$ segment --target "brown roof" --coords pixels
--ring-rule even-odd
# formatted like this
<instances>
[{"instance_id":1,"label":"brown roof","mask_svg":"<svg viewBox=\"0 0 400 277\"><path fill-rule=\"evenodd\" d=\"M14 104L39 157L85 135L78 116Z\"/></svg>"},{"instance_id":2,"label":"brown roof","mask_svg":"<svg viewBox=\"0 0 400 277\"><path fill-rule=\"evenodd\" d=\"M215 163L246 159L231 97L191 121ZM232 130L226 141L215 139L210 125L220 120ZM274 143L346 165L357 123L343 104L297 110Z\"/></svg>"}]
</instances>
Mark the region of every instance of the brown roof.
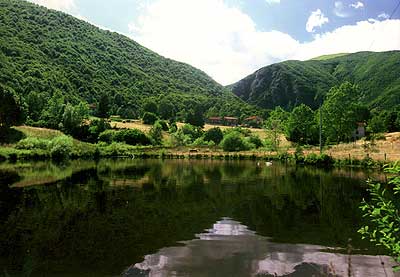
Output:
<instances>
[{"instance_id":1,"label":"brown roof","mask_svg":"<svg viewBox=\"0 0 400 277\"><path fill-rule=\"evenodd\" d=\"M225 120L238 120L238 118L234 117L224 117Z\"/></svg>"},{"instance_id":2,"label":"brown roof","mask_svg":"<svg viewBox=\"0 0 400 277\"><path fill-rule=\"evenodd\" d=\"M260 120L262 119L258 116L252 116L245 119L246 120Z\"/></svg>"}]
</instances>

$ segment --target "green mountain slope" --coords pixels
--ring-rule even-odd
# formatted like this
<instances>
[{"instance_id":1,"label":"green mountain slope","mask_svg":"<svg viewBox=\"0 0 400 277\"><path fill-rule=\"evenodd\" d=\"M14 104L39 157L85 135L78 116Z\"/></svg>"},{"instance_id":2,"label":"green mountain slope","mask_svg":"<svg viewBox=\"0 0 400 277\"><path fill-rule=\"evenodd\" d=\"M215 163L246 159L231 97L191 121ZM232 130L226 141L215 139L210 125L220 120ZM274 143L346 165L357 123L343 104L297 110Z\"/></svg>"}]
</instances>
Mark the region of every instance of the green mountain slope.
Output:
<instances>
[{"instance_id":1,"label":"green mountain slope","mask_svg":"<svg viewBox=\"0 0 400 277\"><path fill-rule=\"evenodd\" d=\"M56 91L60 91L69 102L76 103L82 99L90 103L97 103L102 93L109 94L113 113L130 114L138 117L143 101L149 97L159 98L165 95L169 97L176 106L177 113L185 107L184 101L199 101L205 111L214 106L222 112L240 114L242 111L252 113L254 109L226 90L203 72L189 65L162 57L123 35L103 30L63 13L51 10L20 0L0 0L0 82L12 88L26 100L31 92L39 93L43 99L48 100Z\"/></svg>"},{"instance_id":2,"label":"green mountain slope","mask_svg":"<svg viewBox=\"0 0 400 277\"><path fill-rule=\"evenodd\" d=\"M323 100L323 97L332 86L348 81L359 84L364 93L358 101L372 108L381 109L391 108L395 105L400 104L400 51L390 51L388 52L361 52L352 54L338 55L305 61L287 61L262 68L238 82L230 86L231 91L248 103L264 108L272 108L280 106L286 109L291 109L303 102L313 108L317 108Z\"/></svg>"}]
</instances>

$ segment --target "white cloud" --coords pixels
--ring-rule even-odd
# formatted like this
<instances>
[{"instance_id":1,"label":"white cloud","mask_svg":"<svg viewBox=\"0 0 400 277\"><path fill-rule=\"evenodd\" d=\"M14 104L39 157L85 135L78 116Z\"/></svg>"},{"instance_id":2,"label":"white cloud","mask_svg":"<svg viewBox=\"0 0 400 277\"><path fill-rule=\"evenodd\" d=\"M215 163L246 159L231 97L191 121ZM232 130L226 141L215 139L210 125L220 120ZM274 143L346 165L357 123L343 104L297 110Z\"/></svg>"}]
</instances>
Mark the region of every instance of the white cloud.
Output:
<instances>
[{"instance_id":1,"label":"white cloud","mask_svg":"<svg viewBox=\"0 0 400 277\"><path fill-rule=\"evenodd\" d=\"M400 20L370 21L361 21L354 25L344 26L331 32L315 35L312 41L301 43L285 33L277 31L258 31L256 25L250 17L237 8L229 6L222 0L205 0L199 1L177 0L156 0L144 8L140 17L129 25L131 31L130 36L143 45L164 56L190 64L204 71L219 82L223 84L230 84L253 72L263 66L289 59L295 59L306 60L317 56L342 52L377 51L400 49L400 37L394 38L394 34L400 34ZM374 40L372 49L369 48Z\"/></svg>"},{"instance_id":2,"label":"white cloud","mask_svg":"<svg viewBox=\"0 0 400 277\"><path fill-rule=\"evenodd\" d=\"M314 30L316 27L320 27L324 24L329 22L329 19L326 17L324 15L320 9L316 9L318 10L312 12L306 24L306 28L307 32L314 32Z\"/></svg>"},{"instance_id":3,"label":"white cloud","mask_svg":"<svg viewBox=\"0 0 400 277\"><path fill-rule=\"evenodd\" d=\"M265 1L269 4L279 4L281 0L267 0Z\"/></svg>"},{"instance_id":4,"label":"white cloud","mask_svg":"<svg viewBox=\"0 0 400 277\"><path fill-rule=\"evenodd\" d=\"M51 9L53 9L66 12L69 11L76 9L76 5L74 0L29 0L29 1Z\"/></svg>"},{"instance_id":5,"label":"white cloud","mask_svg":"<svg viewBox=\"0 0 400 277\"><path fill-rule=\"evenodd\" d=\"M333 11L336 16L344 18L347 17L351 16L350 15L346 10L346 6L344 5L342 1L335 1L334 6L335 6Z\"/></svg>"},{"instance_id":6,"label":"white cloud","mask_svg":"<svg viewBox=\"0 0 400 277\"><path fill-rule=\"evenodd\" d=\"M228 6L223 0L205 0L199 1L177 0L157 0L146 8L138 19L129 25L133 39L160 54L177 60L186 62L205 71L219 82L226 84L235 81L252 72L255 68L284 59L296 49L298 42L286 34L278 31L264 32L257 31L255 24L250 17L237 8Z\"/></svg>"},{"instance_id":7,"label":"white cloud","mask_svg":"<svg viewBox=\"0 0 400 277\"><path fill-rule=\"evenodd\" d=\"M357 3L350 4L350 7L357 9L364 8L364 3L359 1L355 2Z\"/></svg>"},{"instance_id":8,"label":"white cloud","mask_svg":"<svg viewBox=\"0 0 400 277\"><path fill-rule=\"evenodd\" d=\"M301 44L293 57L299 59L303 60L322 55L338 53L349 53L363 51L377 51L400 50L400 35L395 36L392 34L400 34L400 20L387 20L385 21L364 21L358 22L354 25L349 25L338 28L331 32L325 33L321 35L317 35L313 41Z\"/></svg>"},{"instance_id":9,"label":"white cloud","mask_svg":"<svg viewBox=\"0 0 400 277\"><path fill-rule=\"evenodd\" d=\"M388 19L390 17L389 14L382 12L384 13L379 14L378 17L378 18L383 19Z\"/></svg>"}]
</instances>

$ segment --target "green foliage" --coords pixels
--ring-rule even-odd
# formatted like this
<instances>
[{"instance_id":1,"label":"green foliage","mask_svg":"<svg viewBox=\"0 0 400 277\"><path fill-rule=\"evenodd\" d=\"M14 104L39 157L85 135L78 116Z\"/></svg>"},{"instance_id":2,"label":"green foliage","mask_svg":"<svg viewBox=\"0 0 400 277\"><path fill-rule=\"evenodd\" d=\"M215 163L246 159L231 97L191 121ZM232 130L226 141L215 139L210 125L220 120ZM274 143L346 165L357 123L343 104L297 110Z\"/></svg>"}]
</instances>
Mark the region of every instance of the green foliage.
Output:
<instances>
[{"instance_id":1,"label":"green foliage","mask_svg":"<svg viewBox=\"0 0 400 277\"><path fill-rule=\"evenodd\" d=\"M117 114L125 118L140 118L146 99L152 98L155 102L161 100L159 108L150 111L160 115L163 119L170 119L177 112L187 110L183 103L188 99L201 103L203 113L217 104L221 112L234 114L238 116L242 113L251 114L257 110L233 95L203 72L189 65L162 57L123 35L103 30L64 13L44 8L26 1L14 0L0 0L0 59L1 63L0 74L2 83L15 90L16 94L25 99L28 105L29 117L35 122L41 119L45 122L52 117L61 118L63 110L49 110L47 106L51 97L59 92L58 100L76 105L80 100L97 107L94 114L102 118L107 118L109 114ZM52 120L47 127L58 128ZM55 120L58 124L62 120Z\"/></svg>"},{"instance_id":2,"label":"green foliage","mask_svg":"<svg viewBox=\"0 0 400 277\"><path fill-rule=\"evenodd\" d=\"M286 128L288 119L289 119L290 114L282 109L282 108L278 106L272 111L271 111L269 116L265 123L265 126L268 132L267 131L268 138L272 145L272 150L277 150L279 146L280 142L280 136L284 131Z\"/></svg>"},{"instance_id":3,"label":"green foliage","mask_svg":"<svg viewBox=\"0 0 400 277\"><path fill-rule=\"evenodd\" d=\"M113 142L114 138L115 130L106 130L99 134L98 139L99 142L104 142L109 144Z\"/></svg>"},{"instance_id":4,"label":"green foliage","mask_svg":"<svg viewBox=\"0 0 400 277\"><path fill-rule=\"evenodd\" d=\"M363 238L382 246L389 250L395 258L398 263L400 263L400 200L399 196L400 190L400 166L397 164L392 167L385 168L385 171L391 175L390 179L387 185L383 185L379 183L375 183L370 181L368 183L369 188L368 189L371 199L369 200L363 200L362 204L360 207L369 224L364 226L359 231Z\"/></svg>"},{"instance_id":5,"label":"green foliage","mask_svg":"<svg viewBox=\"0 0 400 277\"><path fill-rule=\"evenodd\" d=\"M400 131L400 106L396 106L398 107L393 108L390 110L386 110L379 112L375 112L371 119L369 120L368 125L368 131L375 133L392 132Z\"/></svg>"},{"instance_id":6,"label":"green foliage","mask_svg":"<svg viewBox=\"0 0 400 277\"><path fill-rule=\"evenodd\" d=\"M205 122L204 119L203 113L200 106L198 105L196 105L194 109L190 109L190 110L186 112L185 121L186 123L199 127L203 127Z\"/></svg>"},{"instance_id":7,"label":"green foliage","mask_svg":"<svg viewBox=\"0 0 400 277\"><path fill-rule=\"evenodd\" d=\"M163 131L169 131L169 127L167 122L164 120L157 120L156 123L160 124L162 128Z\"/></svg>"},{"instance_id":8,"label":"green foliage","mask_svg":"<svg viewBox=\"0 0 400 277\"><path fill-rule=\"evenodd\" d=\"M149 135L153 142L153 144L157 145L161 145L162 143L162 137L163 139L162 133L163 129L161 124L160 124L157 120L150 130Z\"/></svg>"},{"instance_id":9,"label":"green foliage","mask_svg":"<svg viewBox=\"0 0 400 277\"><path fill-rule=\"evenodd\" d=\"M153 125L158 119L157 115L153 113L149 112L145 112L142 119L144 124Z\"/></svg>"},{"instance_id":10,"label":"green foliage","mask_svg":"<svg viewBox=\"0 0 400 277\"><path fill-rule=\"evenodd\" d=\"M226 134L220 144L224 151L230 151L228 152L239 151L248 150L249 146L246 144L244 139L242 135L238 132L231 132L227 134Z\"/></svg>"},{"instance_id":11,"label":"green foliage","mask_svg":"<svg viewBox=\"0 0 400 277\"><path fill-rule=\"evenodd\" d=\"M194 126L190 124L186 124L182 126L181 129L184 135L188 136L189 137L192 142L203 135L203 131L200 127Z\"/></svg>"},{"instance_id":12,"label":"green foliage","mask_svg":"<svg viewBox=\"0 0 400 277\"><path fill-rule=\"evenodd\" d=\"M89 126L88 127L88 135L86 136L86 140L90 142L97 142L99 134L112 127L110 125L106 120L102 119L95 119L91 121Z\"/></svg>"},{"instance_id":13,"label":"green foliage","mask_svg":"<svg viewBox=\"0 0 400 277\"><path fill-rule=\"evenodd\" d=\"M160 101L158 109L158 113L162 119L168 120L175 117L175 108L171 101L165 98Z\"/></svg>"},{"instance_id":14,"label":"green foliage","mask_svg":"<svg viewBox=\"0 0 400 277\"><path fill-rule=\"evenodd\" d=\"M346 82L339 86L335 86L329 90L327 97L322 107L323 129L323 134L327 141L332 142L351 141L352 132L356 129L358 118L357 110L359 109L359 105L356 100L361 93L360 88L356 85Z\"/></svg>"},{"instance_id":15,"label":"green foliage","mask_svg":"<svg viewBox=\"0 0 400 277\"><path fill-rule=\"evenodd\" d=\"M20 149L31 150L40 149L44 150L48 149L50 142L50 140L46 139L37 138L33 137L29 137L24 139L23 139L18 142L15 147L16 149Z\"/></svg>"},{"instance_id":16,"label":"green foliage","mask_svg":"<svg viewBox=\"0 0 400 277\"><path fill-rule=\"evenodd\" d=\"M223 134L220 128L219 127L215 127L208 130L204 133L204 141L212 141L216 144L218 144L222 141L223 137Z\"/></svg>"},{"instance_id":17,"label":"green foliage","mask_svg":"<svg viewBox=\"0 0 400 277\"><path fill-rule=\"evenodd\" d=\"M306 144L312 144L318 142L318 125L315 119L314 113L311 108L305 105L306 104L301 104L293 109L287 121L286 128L287 137L290 141L299 143L303 145Z\"/></svg>"},{"instance_id":18,"label":"green foliage","mask_svg":"<svg viewBox=\"0 0 400 277\"><path fill-rule=\"evenodd\" d=\"M252 136L246 137L246 144L247 142L249 146L250 145L249 149L250 148L259 148L263 146L263 143L259 137L260 136L254 135L250 135Z\"/></svg>"},{"instance_id":19,"label":"green foliage","mask_svg":"<svg viewBox=\"0 0 400 277\"><path fill-rule=\"evenodd\" d=\"M63 113L64 115L65 101L63 94L58 90L57 89L49 100L47 105L40 118L43 122L45 127L51 128L54 129L60 129L60 124L62 121Z\"/></svg>"},{"instance_id":20,"label":"green foliage","mask_svg":"<svg viewBox=\"0 0 400 277\"><path fill-rule=\"evenodd\" d=\"M73 149L73 141L71 137L65 136L60 136L53 139L52 139L48 146L50 151L51 157L56 160L64 160L69 158L71 153Z\"/></svg>"},{"instance_id":21,"label":"green foliage","mask_svg":"<svg viewBox=\"0 0 400 277\"><path fill-rule=\"evenodd\" d=\"M158 107L155 101L151 99L150 99L146 100L146 101L143 106L143 110L146 114L146 112L155 114L155 116L158 112Z\"/></svg>"},{"instance_id":22,"label":"green foliage","mask_svg":"<svg viewBox=\"0 0 400 277\"><path fill-rule=\"evenodd\" d=\"M13 125L17 125L21 124L24 120L24 115L22 107L20 102L17 97L11 89L0 84L0 128L1 131L4 132L4 130L1 130L9 127ZM1 141L1 134L0 139Z\"/></svg>"},{"instance_id":23,"label":"green foliage","mask_svg":"<svg viewBox=\"0 0 400 277\"><path fill-rule=\"evenodd\" d=\"M125 129L121 130L107 130L103 132L99 135L99 141L108 143L117 142L122 142L131 145L148 145L152 144L150 138L146 136L143 132L137 129Z\"/></svg>"},{"instance_id":24,"label":"green foliage","mask_svg":"<svg viewBox=\"0 0 400 277\"><path fill-rule=\"evenodd\" d=\"M81 102L76 106L72 106L71 104L67 104L65 107L63 117L62 116L63 129L65 133L72 135L79 133L79 129L84 119L88 119L89 115L89 110L86 103L82 102Z\"/></svg>"},{"instance_id":25,"label":"green foliage","mask_svg":"<svg viewBox=\"0 0 400 277\"><path fill-rule=\"evenodd\" d=\"M102 93L100 96L100 98L97 105L97 116L101 118L107 118L109 117L110 107L110 101L109 97L106 93Z\"/></svg>"}]
</instances>

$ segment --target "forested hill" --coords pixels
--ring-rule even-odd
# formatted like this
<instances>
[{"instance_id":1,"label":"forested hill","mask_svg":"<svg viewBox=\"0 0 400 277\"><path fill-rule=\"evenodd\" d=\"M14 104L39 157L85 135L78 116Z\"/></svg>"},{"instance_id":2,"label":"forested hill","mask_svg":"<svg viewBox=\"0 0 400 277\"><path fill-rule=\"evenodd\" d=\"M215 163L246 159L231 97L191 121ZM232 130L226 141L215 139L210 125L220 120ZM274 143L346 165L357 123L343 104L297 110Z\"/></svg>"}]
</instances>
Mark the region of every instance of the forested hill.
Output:
<instances>
[{"instance_id":1,"label":"forested hill","mask_svg":"<svg viewBox=\"0 0 400 277\"><path fill-rule=\"evenodd\" d=\"M123 35L103 30L66 14L35 5L22 0L0 0L0 83L12 88L28 102L33 102L36 108L45 104L56 92L62 94L68 102L75 104L84 99L89 104L98 102L102 94L109 95L113 114L118 113L124 116L138 116L144 100L154 96L158 100L164 95L168 95L169 100L176 105L177 112L188 106L186 102L195 101L201 103L204 112L211 108L227 114L234 113L238 115L244 112L253 113L252 108L226 90L203 72L189 65L162 57Z\"/></svg>"},{"instance_id":2,"label":"forested hill","mask_svg":"<svg viewBox=\"0 0 400 277\"><path fill-rule=\"evenodd\" d=\"M341 54L329 56L325 56L307 61L287 61L275 64L262 68L238 82L229 86L233 93L249 103L264 108L272 108L279 106L289 110L302 103L314 108L319 106L324 96L332 86L348 81L358 84L364 92L359 100L360 103L376 109L388 109L400 104L400 51L391 51L389 52L362 52L351 54Z\"/></svg>"}]
</instances>

